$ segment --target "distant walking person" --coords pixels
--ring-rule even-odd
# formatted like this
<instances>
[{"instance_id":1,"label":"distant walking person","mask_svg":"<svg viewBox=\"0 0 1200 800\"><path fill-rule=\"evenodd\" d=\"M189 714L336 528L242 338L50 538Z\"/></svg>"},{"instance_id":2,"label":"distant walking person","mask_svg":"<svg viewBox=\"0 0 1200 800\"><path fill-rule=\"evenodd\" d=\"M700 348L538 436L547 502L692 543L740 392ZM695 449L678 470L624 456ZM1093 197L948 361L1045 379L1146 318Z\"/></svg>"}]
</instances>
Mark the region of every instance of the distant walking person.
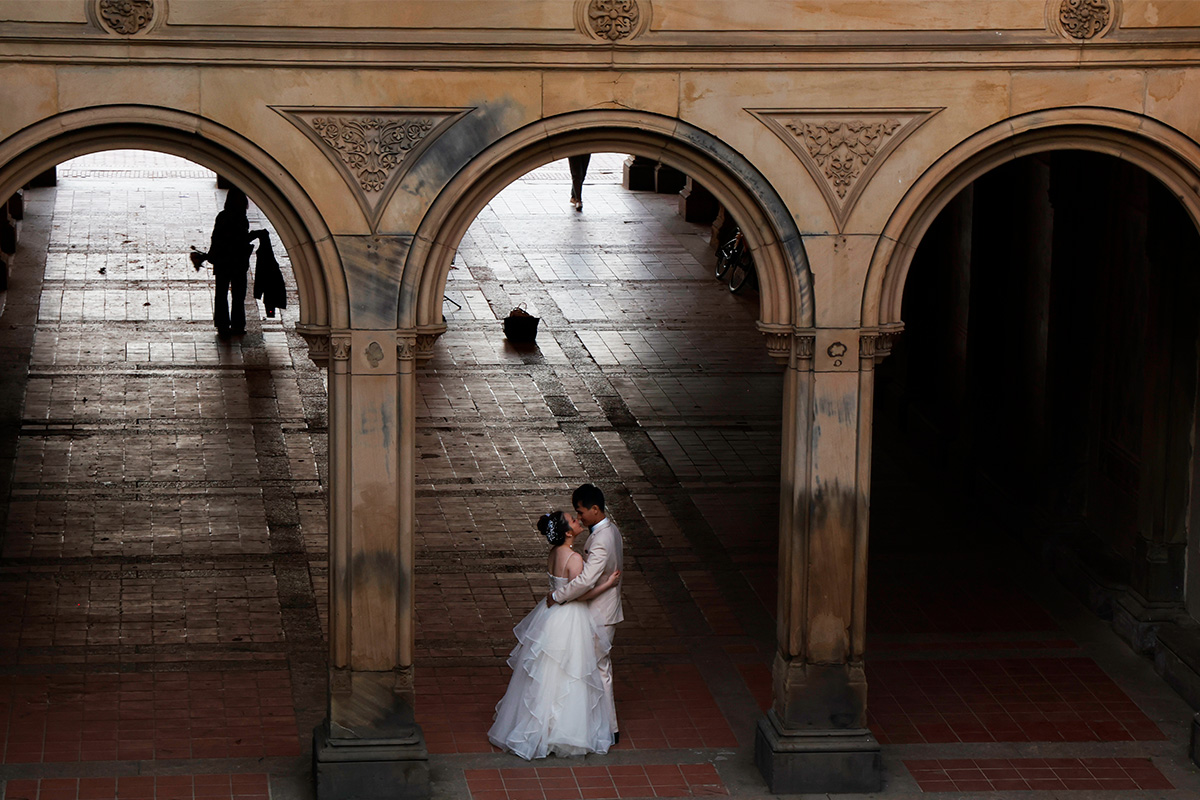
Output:
<instances>
[{"instance_id":1,"label":"distant walking person","mask_svg":"<svg viewBox=\"0 0 1200 800\"><path fill-rule=\"evenodd\" d=\"M576 211L581 212L583 208L582 195L582 189L590 160L590 153L576 156L569 156L568 159L572 185L570 202L575 207Z\"/></svg>"},{"instance_id":2,"label":"distant walking person","mask_svg":"<svg viewBox=\"0 0 1200 800\"><path fill-rule=\"evenodd\" d=\"M213 321L221 337L245 334L245 303L250 256L253 250L252 241L265 231L250 231L247 215L248 198L240 189L230 188L223 209L216 217L208 253L192 255L193 262L198 270L202 261L208 261L213 267L216 289ZM232 317L230 305L230 293L232 293Z\"/></svg>"}]
</instances>

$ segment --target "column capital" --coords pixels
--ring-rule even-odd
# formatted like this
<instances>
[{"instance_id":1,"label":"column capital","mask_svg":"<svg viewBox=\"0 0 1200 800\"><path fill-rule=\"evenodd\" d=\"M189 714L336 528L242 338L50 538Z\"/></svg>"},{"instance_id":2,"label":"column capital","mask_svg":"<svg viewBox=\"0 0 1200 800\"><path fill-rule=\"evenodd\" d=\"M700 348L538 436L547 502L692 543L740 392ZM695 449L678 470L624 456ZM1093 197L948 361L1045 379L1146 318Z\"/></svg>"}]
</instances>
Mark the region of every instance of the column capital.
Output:
<instances>
[{"instance_id":1,"label":"column capital","mask_svg":"<svg viewBox=\"0 0 1200 800\"><path fill-rule=\"evenodd\" d=\"M419 326L415 329L416 337L416 359L419 364L426 362L432 357L432 349L438 338L446 332L447 328L446 322L433 325L425 325Z\"/></svg>"},{"instance_id":2,"label":"column capital","mask_svg":"<svg viewBox=\"0 0 1200 800\"><path fill-rule=\"evenodd\" d=\"M864 362L871 361L876 364L884 360L891 352L895 343L903 331L903 323L895 323L875 328L862 328L859 339L859 351L860 359Z\"/></svg>"},{"instance_id":3,"label":"column capital","mask_svg":"<svg viewBox=\"0 0 1200 800\"><path fill-rule=\"evenodd\" d=\"M815 344L815 333L813 329L797 328L791 325L759 322L756 326L764 336L770 357L778 363L785 365L790 364L793 354L799 362L812 360Z\"/></svg>"},{"instance_id":4,"label":"column capital","mask_svg":"<svg viewBox=\"0 0 1200 800\"><path fill-rule=\"evenodd\" d=\"M418 336L416 332L411 330L397 330L396 337L397 358L403 362L407 361L409 362L413 361L417 358L418 350Z\"/></svg>"},{"instance_id":5,"label":"column capital","mask_svg":"<svg viewBox=\"0 0 1200 800\"><path fill-rule=\"evenodd\" d=\"M349 331L338 331L330 334L330 355L334 361L348 361L350 357L352 338Z\"/></svg>"},{"instance_id":6,"label":"column capital","mask_svg":"<svg viewBox=\"0 0 1200 800\"><path fill-rule=\"evenodd\" d=\"M330 329L326 326L309 325L301 323L296 325L296 331L305 341L308 348L309 357L317 366L326 367L330 359Z\"/></svg>"}]
</instances>

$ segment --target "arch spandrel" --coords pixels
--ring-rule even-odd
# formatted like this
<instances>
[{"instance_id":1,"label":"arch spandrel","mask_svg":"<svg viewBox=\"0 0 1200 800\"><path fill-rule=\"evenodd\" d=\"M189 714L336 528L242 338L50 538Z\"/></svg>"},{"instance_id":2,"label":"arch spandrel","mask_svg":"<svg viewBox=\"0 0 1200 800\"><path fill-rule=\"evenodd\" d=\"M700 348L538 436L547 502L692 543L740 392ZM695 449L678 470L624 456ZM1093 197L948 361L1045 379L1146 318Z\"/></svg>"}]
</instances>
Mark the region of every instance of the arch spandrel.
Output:
<instances>
[{"instance_id":1,"label":"arch spandrel","mask_svg":"<svg viewBox=\"0 0 1200 800\"><path fill-rule=\"evenodd\" d=\"M453 255L466 230L490 200L506 186L532 169L573 154L608 151L644 156L685 172L710 190L745 229L758 265L761 292L760 325L811 327L813 316L811 277L799 232L790 213L770 183L742 156L711 135L679 120L640 112L601 110L566 114L537 121L492 144L462 168L439 195L420 224L403 274L398 327L431 330L442 328L441 299Z\"/></svg>"},{"instance_id":2,"label":"arch spandrel","mask_svg":"<svg viewBox=\"0 0 1200 800\"><path fill-rule=\"evenodd\" d=\"M1137 165L1160 181L1178 198L1195 224L1200 225L1200 145L1187 135L1147 116L1110 108L1076 107L1042 110L1004 120L975 133L940 157L918 178L889 218L871 260L863 296L861 313L864 326L899 323L904 287L910 264L920 241L941 210L962 190L990 170L1017 158L1052 151L1079 150L1110 155Z\"/></svg>"},{"instance_id":3,"label":"arch spandrel","mask_svg":"<svg viewBox=\"0 0 1200 800\"><path fill-rule=\"evenodd\" d=\"M325 222L301 185L268 154L236 132L195 115L152 106L116 105L81 109L52 116L27 127L0 141L0 196L6 197L39 174L71 158L112 149L147 149L178 156L215 170L243 189L270 220L288 254L300 293L299 326L318 331L347 325L346 289L339 259Z\"/></svg>"}]
</instances>

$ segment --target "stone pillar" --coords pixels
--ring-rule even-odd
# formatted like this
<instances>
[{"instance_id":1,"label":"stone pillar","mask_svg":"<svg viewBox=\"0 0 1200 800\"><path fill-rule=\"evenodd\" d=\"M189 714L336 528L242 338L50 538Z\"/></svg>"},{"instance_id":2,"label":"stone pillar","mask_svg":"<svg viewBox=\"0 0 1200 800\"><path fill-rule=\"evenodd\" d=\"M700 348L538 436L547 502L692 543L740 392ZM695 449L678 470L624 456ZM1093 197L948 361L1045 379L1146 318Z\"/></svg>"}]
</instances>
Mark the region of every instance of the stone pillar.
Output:
<instances>
[{"instance_id":1,"label":"stone pillar","mask_svg":"<svg viewBox=\"0 0 1200 800\"><path fill-rule=\"evenodd\" d=\"M711 224L717 215L718 205L715 197L706 189L690 177L686 177L684 188L679 192L678 213L688 222Z\"/></svg>"},{"instance_id":2,"label":"stone pillar","mask_svg":"<svg viewBox=\"0 0 1200 800\"><path fill-rule=\"evenodd\" d=\"M623 176L622 185L626 190L641 191L654 191L656 186L656 172L657 162L649 158L631 155L627 157L623 165Z\"/></svg>"},{"instance_id":3,"label":"stone pillar","mask_svg":"<svg viewBox=\"0 0 1200 800\"><path fill-rule=\"evenodd\" d=\"M677 194L683 189L687 176L682 172L672 167L659 163L655 167L655 192L662 194Z\"/></svg>"},{"instance_id":4,"label":"stone pillar","mask_svg":"<svg viewBox=\"0 0 1200 800\"><path fill-rule=\"evenodd\" d=\"M882 767L879 745L866 726L866 685L864 664L871 417L875 359L884 356L896 331L845 329L800 330L791 337L785 381L779 551L778 647L773 668L773 705L756 730L755 760L774 793L872 792L881 789ZM772 353L788 352L774 343Z\"/></svg>"},{"instance_id":5,"label":"stone pillar","mask_svg":"<svg viewBox=\"0 0 1200 800\"><path fill-rule=\"evenodd\" d=\"M314 765L318 800L416 798L429 796L427 749L414 716L413 652L414 466L416 331L350 330L334 331L329 338L330 470L330 695L327 720L314 731Z\"/></svg>"}]
</instances>

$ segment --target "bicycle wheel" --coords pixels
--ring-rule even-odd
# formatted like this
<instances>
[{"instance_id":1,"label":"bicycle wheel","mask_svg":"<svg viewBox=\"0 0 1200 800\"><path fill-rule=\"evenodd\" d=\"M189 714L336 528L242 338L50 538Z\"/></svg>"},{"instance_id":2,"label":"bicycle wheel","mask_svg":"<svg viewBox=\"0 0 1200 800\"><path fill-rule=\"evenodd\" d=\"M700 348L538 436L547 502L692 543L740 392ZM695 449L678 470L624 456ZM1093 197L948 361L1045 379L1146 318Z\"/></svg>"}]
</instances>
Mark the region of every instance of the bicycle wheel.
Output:
<instances>
[{"instance_id":1,"label":"bicycle wheel","mask_svg":"<svg viewBox=\"0 0 1200 800\"><path fill-rule=\"evenodd\" d=\"M735 263L740 250L737 240L735 239L729 241L719 249L715 269L715 277L719 280L723 280L731 267Z\"/></svg>"},{"instance_id":2,"label":"bicycle wheel","mask_svg":"<svg viewBox=\"0 0 1200 800\"><path fill-rule=\"evenodd\" d=\"M733 265L729 273L729 288L731 293L736 293L744 287L753 273L754 269L753 260L748 251L743 250L736 262Z\"/></svg>"}]
</instances>

